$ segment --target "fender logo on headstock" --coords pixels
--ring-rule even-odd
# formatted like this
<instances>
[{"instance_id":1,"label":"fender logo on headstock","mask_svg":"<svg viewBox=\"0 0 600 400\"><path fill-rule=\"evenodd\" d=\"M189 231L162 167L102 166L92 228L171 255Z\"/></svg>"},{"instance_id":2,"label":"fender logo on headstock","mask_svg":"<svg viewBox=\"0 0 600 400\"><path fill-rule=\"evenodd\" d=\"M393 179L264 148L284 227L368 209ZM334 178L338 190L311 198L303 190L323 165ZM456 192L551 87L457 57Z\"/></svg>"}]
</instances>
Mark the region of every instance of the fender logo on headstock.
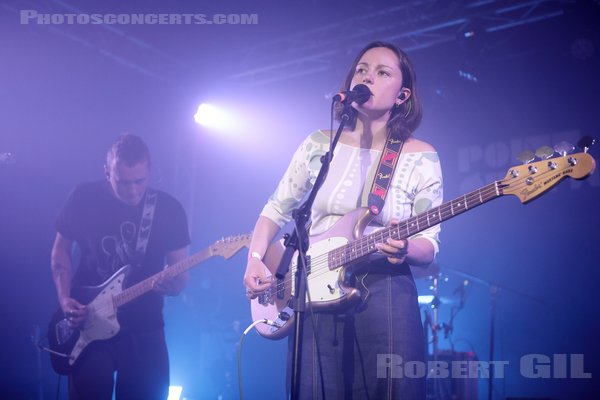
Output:
<instances>
[{"instance_id":1,"label":"fender logo on headstock","mask_svg":"<svg viewBox=\"0 0 600 400\"><path fill-rule=\"evenodd\" d=\"M525 188L521 191L521 195L522 193L524 199L527 199L529 195L534 194L541 188L541 184L537 184L531 188Z\"/></svg>"}]
</instances>

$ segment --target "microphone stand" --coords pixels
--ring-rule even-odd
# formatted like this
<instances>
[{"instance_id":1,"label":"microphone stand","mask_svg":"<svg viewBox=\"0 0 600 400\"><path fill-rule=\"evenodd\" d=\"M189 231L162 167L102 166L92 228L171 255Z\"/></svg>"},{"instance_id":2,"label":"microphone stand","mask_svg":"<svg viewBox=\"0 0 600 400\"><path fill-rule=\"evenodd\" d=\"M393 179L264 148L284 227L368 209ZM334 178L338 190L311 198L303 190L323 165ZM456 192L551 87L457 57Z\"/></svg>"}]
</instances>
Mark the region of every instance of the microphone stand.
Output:
<instances>
[{"instance_id":1,"label":"microphone stand","mask_svg":"<svg viewBox=\"0 0 600 400\"><path fill-rule=\"evenodd\" d=\"M286 237L284 241L285 250L276 273L276 279L282 279L287 274L291 259L295 251L298 251L295 285L295 294L293 302L295 321L295 331L293 347L293 358L291 375L291 400L300 399L300 387L302 339L304 324L304 316L306 305L306 281L308 260L306 254L309 244L308 230L310 225L311 211L314 200L328 173L330 164L333 158L333 152L341 135L342 130L349 119L350 103L345 101L340 124L328 151L321 159L322 165L313 187L305 202L292 213L295 228L293 234Z\"/></svg>"}]
</instances>

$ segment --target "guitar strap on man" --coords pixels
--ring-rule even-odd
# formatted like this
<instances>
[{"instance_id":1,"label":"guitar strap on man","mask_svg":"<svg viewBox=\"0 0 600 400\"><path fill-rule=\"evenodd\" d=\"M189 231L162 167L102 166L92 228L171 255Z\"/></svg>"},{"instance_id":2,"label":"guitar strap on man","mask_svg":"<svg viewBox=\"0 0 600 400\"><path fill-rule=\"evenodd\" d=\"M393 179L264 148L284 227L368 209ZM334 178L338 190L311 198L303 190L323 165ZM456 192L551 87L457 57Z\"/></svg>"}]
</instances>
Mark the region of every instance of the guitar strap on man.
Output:
<instances>
[{"instance_id":1,"label":"guitar strap on man","mask_svg":"<svg viewBox=\"0 0 600 400\"><path fill-rule=\"evenodd\" d=\"M372 215L378 215L384 207L385 201L394 173L398 160L404 144L404 140L400 140L393 138L390 133L386 140L385 147L380 158L371 189L368 196L368 209Z\"/></svg>"},{"instance_id":2,"label":"guitar strap on man","mask_svg":"<svg viewBox=\"0 0 600 400\"><path fill-rule=\"evenodd\" d=\"M149 240L154 217L158 196L157 192L149 187L146 192L144 206L139 226L135 252L136 264L139 266L142 262L146 252L147 246Z\"/></svg>"}]
</instances>

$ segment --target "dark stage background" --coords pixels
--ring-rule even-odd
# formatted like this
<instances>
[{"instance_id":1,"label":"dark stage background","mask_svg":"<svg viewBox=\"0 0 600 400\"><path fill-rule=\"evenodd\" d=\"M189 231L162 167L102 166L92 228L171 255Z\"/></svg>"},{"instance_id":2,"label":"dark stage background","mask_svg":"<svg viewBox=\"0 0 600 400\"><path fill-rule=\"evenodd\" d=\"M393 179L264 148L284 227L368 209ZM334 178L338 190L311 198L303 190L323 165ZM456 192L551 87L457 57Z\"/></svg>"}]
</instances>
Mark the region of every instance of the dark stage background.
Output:
<instances>
[{"instance_id":1,"label":"dark stage background","mask_svg":"<svg viewBox=\"0 0 600 400\"><path fill-rule=\"evenodd\" d=\"M442 158L446 201L504 176L520 152L566 140L575 143L583 135L597 135L600 128L600 5L598 1L440 1L373 2L147 1L1 0L0 5L0 154L12 153L0 163L0 303L2 319L0 361L0 399L54 399L58 383L45 354L40 353L31 340L44 335L49 316L58 305L48 266L54 220L72 187L80 181L101 179L105 150L115 137L126 131L140 135L148 142L154 159L153 186L168 191L182 201L190 219L193 252L224 236L249 232L300 141L313 129L329 127L329 103L358 49L373 39L389 40L406 49L415 63L426 116L416 135L434 145ZM490 317L489 283L498 287L494 360L508 362L504 377L494 380L494 398L593 398L599 371L597 351L599 337L598 282L600 177L596 174L583 181L568 180L525 207L514 197L503 197L444 224L438 264L447 279L440 286L442 295L456 302L455 289L469 276L464 309L454 319L454 334L440 342L440 349L475 353L479 360L489 361ZM183 395L189 399L237 398L236 344L242 330L251 322L242 282L246 251L229 260L213 259L192 270L190 284L179 298L168 299L165 307L173 384L183 386ZM241 365L246 398L284 398L286 343L268 341L251 332L245 341ZM24 9L45 13L192 13L233 15L227 24L38 24L35 19L22 21ZM584 371L593 378L526 378L519 367L520 358L532 354L584 354ZM209 102L227 110L232 126L224 132L195 125L193 117L199 102ZM440 322L448 323L452 302L441 306ZM480 399L487 397L487 381L479 380ZM419 280L420 294L429 294L429 281ZM258 16L241 25L241 14Z\"/></svg>"}]
</instances>

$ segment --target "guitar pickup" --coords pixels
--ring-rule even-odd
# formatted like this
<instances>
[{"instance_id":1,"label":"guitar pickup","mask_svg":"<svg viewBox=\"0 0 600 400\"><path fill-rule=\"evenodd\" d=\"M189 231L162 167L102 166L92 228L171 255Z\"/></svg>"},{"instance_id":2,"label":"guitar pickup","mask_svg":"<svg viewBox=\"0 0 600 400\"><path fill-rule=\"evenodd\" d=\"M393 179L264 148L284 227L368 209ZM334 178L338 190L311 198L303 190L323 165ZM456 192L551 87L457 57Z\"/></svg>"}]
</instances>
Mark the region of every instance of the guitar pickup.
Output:
<instances>
[{"instance_id":1,"label":"guitar pickup","mask_svg":"<svg viewBox=\"0 0 600 400\"><path fill-rule=\"evenodd\" d=\"M284 279L277 279L276 287L277 299L281 300L284 299L285 295L285 283Z\"/></svg>"}]
</instances>

